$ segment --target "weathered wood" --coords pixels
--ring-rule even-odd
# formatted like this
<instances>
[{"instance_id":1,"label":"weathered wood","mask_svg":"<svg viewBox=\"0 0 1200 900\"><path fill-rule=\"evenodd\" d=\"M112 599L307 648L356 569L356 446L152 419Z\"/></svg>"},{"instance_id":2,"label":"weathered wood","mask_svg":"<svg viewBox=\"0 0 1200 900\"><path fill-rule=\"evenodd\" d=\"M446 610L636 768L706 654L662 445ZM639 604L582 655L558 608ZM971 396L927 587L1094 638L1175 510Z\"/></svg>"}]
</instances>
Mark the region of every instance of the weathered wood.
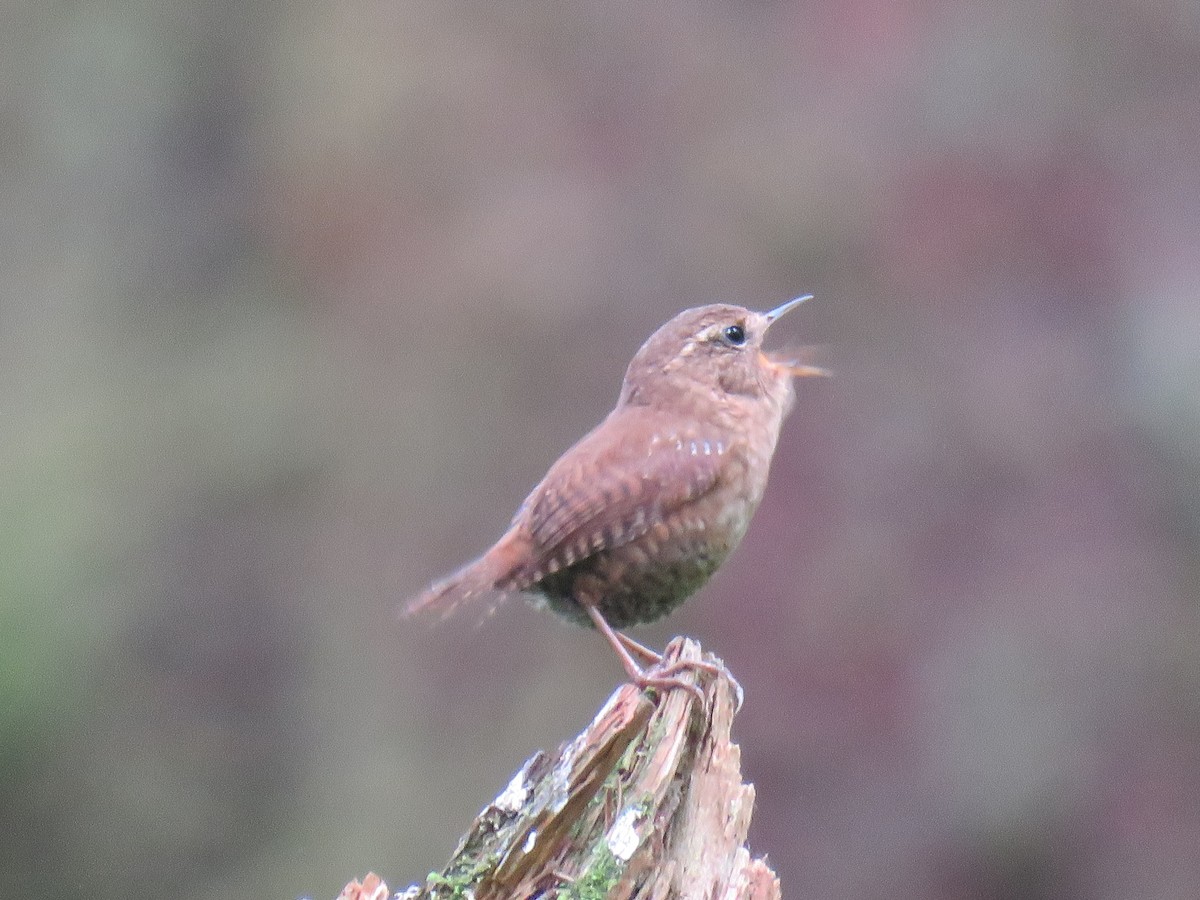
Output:
<instances>
[{"instance_id":1,"label":"weathered wood","mask_svg":"<svg viewBox=\"0 0 1200 900\"><path fill-rule=\"evenodd\" d=\"M703 708L689 691L675 690L657 699L628 684L616 690L585 731L550 755L538 751L475 820L444 869L398 895L405 900L429 900L557 897L596 900L603 898L716 898L720 900L779 900L780 882L762 859L752 859L745 845L755 790L741 781L739 748L730 741L730 728L736 709L735 688L729 678L702 676ZM372 874L361 884L353 881L342 893L343 900L379 900L388 896L387 885ZM697 642L678 638L667 647L665 662L702 659ZM681 677L696 682L696 671L688 668Z\"/></svg>"}]
</instances>

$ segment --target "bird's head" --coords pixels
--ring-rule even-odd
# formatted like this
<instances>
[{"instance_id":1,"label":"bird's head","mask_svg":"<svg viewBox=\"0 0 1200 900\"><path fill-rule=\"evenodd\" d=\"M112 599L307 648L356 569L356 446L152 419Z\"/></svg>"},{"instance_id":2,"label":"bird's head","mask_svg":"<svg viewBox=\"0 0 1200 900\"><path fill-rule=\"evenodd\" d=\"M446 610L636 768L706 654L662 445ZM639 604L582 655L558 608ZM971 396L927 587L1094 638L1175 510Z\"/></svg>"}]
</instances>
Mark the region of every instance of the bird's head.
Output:
<instances>
[{"instance_id":1,"label":"bird's head","mask_svg":"<svg viewBox=\"0 0 1200 900\"><path fill-rule=\"evenodd\" d=\"M828 374L825 370L804 364L783 354L763 350L763 341L773 322L811 297L807 295L790 301L768 312L757 312L735 305L717 304L684 310L658 329L642 346L628 367L622 392L622 403L644 405L669 404L680 394L709 393L718 400L773 398L783 403L790 399L792 378Z\"/></svg>"}]
</instances>

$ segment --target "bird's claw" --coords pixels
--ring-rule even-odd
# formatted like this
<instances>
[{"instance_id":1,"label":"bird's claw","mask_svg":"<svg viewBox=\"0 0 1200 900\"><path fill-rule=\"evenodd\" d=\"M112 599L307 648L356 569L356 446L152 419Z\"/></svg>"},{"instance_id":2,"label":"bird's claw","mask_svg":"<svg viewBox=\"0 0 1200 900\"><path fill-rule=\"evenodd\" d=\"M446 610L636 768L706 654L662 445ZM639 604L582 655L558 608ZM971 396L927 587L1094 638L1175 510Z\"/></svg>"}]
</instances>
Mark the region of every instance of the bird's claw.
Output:
<instances>
[{"instance_id":1,"label":"bird's claw","mask_svg":"<svg viewBox=\"0 0 1200 900\"><path fill-rule=\"evenodd\" d=\"M744 689L725 665L695 660L678 660L671 663L655 667L643 676L644 681L641 686L656 686L662 688L670 688L681 687L690 690L700 703L704 706L704 692L696 683L676 677L679 673L689 670L709 676L727 679L733 690L735 702L735 713L741 710L744 700Z\"/></svg>"}]
</instances>

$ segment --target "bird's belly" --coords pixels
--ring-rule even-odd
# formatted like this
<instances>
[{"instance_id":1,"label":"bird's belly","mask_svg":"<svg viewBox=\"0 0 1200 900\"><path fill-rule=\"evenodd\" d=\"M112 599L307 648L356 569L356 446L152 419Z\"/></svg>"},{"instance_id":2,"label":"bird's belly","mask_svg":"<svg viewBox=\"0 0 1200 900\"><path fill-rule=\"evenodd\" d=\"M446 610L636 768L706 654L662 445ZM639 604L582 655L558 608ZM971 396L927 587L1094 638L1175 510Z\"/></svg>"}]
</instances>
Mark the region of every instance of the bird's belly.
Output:
<instances>
[{"instance_id":1,"label":"bird's belly","mask_svg":"<svg viewBox=\"0 0 1200 900\"><path fill-rule=\"evenodd\" d=\"M582 604L589 603L596 606L609 624L616 628L651 622L663 617L703 586L733 548L728 541L715 538L699 527L674 534L666 541L655 540L649 535L620 547L598 553L536 583L529 591L540 596L551 610L575 622L590 626L592 622Z\"/></svg>"}]
</instances>

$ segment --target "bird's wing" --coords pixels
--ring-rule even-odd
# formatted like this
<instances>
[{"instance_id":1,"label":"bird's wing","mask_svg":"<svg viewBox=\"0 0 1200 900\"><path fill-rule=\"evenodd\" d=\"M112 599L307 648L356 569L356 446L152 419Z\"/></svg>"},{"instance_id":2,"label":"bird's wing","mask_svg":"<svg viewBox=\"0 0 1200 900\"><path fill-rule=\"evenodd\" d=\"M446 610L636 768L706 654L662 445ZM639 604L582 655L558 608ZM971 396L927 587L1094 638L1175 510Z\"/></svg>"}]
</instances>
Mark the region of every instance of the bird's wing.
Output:
<instances>
[{"instance_id":1,"label":"bird's wing","mask_svg":"<svg viewBox=\"0 0 1200 900\"><path fill-rule=\"evenodd\" d=\"M519 590L603 550L621 546L650 531L674 513L713 489L728 461L729 445L706 426L668 422L646 410L626 408L610 417L558 461L526 500L514 519L514 526L527 534L534 551L529 559L510 573L509 583Z\"/></svg>"}]
</instances>

